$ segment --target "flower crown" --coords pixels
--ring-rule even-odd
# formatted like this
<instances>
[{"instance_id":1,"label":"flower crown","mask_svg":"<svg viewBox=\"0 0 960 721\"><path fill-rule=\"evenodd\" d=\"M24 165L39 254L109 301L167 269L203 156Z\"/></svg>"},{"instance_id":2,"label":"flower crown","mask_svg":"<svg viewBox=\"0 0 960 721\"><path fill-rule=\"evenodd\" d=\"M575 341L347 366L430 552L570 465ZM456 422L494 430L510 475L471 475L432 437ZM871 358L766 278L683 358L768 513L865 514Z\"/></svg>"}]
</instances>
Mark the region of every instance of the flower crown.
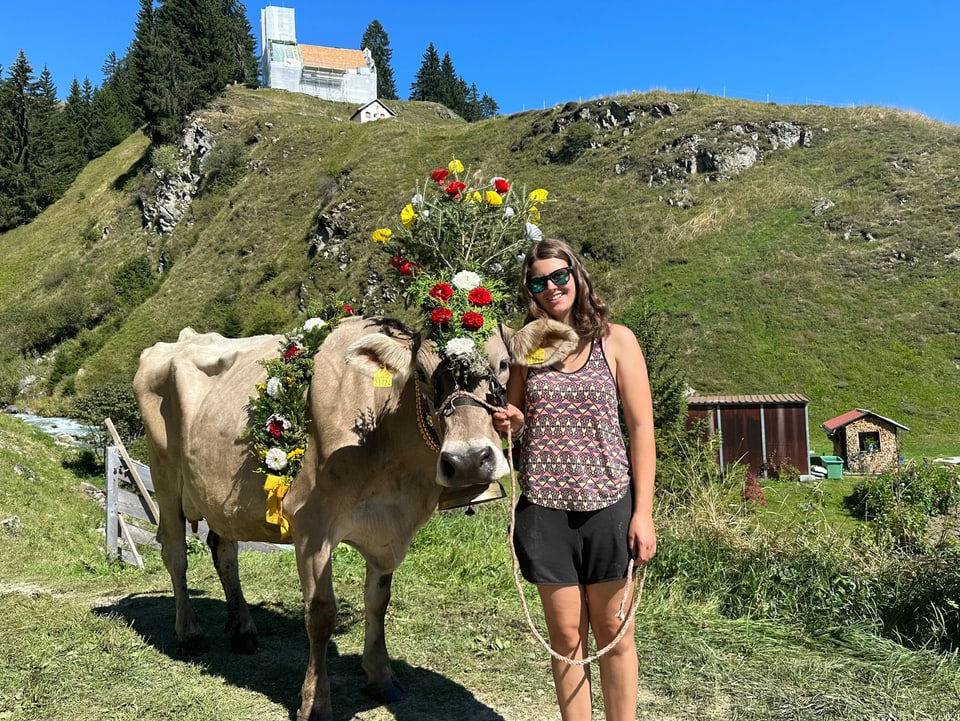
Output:
<instances>
[{"instance_id":1,"label":"flower crown","mask_svg":"<svg viewBox=\"0 0 960 721\"><path fill-rule=\"evenodd\" d=\"M392 255L391 264L401 275L411 277L407 299L424 313L429 331L441 355L467 372L478 375L487 371L483 343L503 319L507 304L506 288L514 286L522 258L529 244L543 237L539 227L542 206L547 202L548 190L537 189L525 195L515 193L507 178L496 176L479 185L469 185L461 161L454 159L446 167L434 170L428 182L418 183L413 198L400 210L400 223L395 232L389 228L377 228L371 238Z\"/></svg>"}]
</instances>

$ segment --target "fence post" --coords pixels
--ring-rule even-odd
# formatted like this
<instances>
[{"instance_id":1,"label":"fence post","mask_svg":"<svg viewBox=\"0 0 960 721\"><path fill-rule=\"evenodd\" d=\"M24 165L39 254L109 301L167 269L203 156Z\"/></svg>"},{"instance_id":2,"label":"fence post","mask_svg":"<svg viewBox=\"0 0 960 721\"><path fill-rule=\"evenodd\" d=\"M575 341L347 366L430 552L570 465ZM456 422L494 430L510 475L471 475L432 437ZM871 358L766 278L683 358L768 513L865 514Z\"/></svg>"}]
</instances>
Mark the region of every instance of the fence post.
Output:
<instances>
[{"instance_id":1,"label":"fence post","mask_svg":"<svg viewBox=\"0 0 960 721\"><path fill-rule=\"evenodd\" d=\"M119 556L118 537L119 518L118 513L118 482L117 473L119 462L118 450L115 446L111 445L106 448L105 460L106 510L105 532L107 559L112 560Z\"/></svg>"}]
</instances>

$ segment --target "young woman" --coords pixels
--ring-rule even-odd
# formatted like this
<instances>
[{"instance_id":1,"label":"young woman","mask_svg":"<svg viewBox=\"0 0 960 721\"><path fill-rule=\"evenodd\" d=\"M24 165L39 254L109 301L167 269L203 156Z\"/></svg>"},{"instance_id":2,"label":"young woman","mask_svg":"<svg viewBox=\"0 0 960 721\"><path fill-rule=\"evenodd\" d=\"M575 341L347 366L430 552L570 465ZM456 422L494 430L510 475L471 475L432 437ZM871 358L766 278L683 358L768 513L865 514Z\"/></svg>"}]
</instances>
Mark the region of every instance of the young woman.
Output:
<instances>
[{"instance_id":1,"label":"young woman","mask_svg":"<svg viewBox=\"0 0 960 721\"><path fill-rule=\"evenodd\" d=\"M607 322L607 306L600 300L579 257L564 242L545 238L530 249L523 264L523 298L528 308L527 322L546 317L574 328L580 341L568 356L548 367L513 366L507 387L508 407L493 416L498 431L523 437L519 479L523 494L517 504L514 540L523 577L538 587L552 649L567 658L586 659L589 632L593 633L597 650L606 647L616 636L623 622L616 617L628 582L626 575L631 556L638 565L651 559L657 550L652 511L655 469L655 452L652 404L645 359L634 334L627 328ZM620 642L598 660L606 721L634 721L637 701L638 659L631 618L630 627ZM552 668L562 721L591 720L590 668L553 659ZM622 407L629 444L628 453L618 421L618 405Z\"/></svg>"}]
</instances>

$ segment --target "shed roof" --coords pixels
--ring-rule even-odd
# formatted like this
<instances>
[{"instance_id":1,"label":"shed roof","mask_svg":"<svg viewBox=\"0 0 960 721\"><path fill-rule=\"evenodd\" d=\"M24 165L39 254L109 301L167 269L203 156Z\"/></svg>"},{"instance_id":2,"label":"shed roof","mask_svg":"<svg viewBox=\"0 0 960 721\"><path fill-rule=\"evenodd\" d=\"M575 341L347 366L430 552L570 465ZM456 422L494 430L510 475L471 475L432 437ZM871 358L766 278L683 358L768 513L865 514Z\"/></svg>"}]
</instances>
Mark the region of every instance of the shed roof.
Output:
<instances>
[{"instance_id":1,"label":"shed roof","mask_svg":"<svg viewBox=\"0 0 960 721\"><path fill-rule=\"evenodd\" d=\"M356 50L299 44L304 65L312 67L342 70L351 70L367 66L366 58L362 50Z\"/></svg>"},{"instance_id":2,"label":"shed roof","mask_svg":"<svg viewBox=\"0 0 960 721\"><path fill-rule=\"evenodd\" d=\"M787 393L783 394L756 394L723 396L719 395L694 395L687 398L687 406L732 406L801 404L805 405L809 403L809 399L802 394L794 393Z\"/></svg>"},{"instance_id":3,"label":"shed roof","mask_svg":"<svg viewBox=\"0 0 960 721\"><path fill-rule=\"evenodd\" d=\"M829 435L839 429L855 421L863 418L869 416L880 419L900 428L909 431L909 428L891 419L882 416L866 409L855 409L834 418L824 422L820 425Z\"/></svg>"}]
</instances>

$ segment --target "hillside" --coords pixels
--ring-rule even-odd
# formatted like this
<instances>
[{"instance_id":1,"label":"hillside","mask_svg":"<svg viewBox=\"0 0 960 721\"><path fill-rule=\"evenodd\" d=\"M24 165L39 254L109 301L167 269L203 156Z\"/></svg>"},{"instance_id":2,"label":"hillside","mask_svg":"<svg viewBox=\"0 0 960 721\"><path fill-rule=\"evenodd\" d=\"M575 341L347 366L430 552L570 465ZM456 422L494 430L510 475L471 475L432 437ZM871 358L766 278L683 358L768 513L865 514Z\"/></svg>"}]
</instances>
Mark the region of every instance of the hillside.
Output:
<instances>
[{"instance_id":1,"label":"hillside","mask_svg":"<svg viewBox=\"0 0 960 721\"><path fill-rule=\"evenodd\" d=\"M89 165L62 199L29 225L0 236L0 398L51 410L66 408L73 394L132 377L140 349L158 340L171 340L183 325L233 335L291 328L300 304L335 294L365 309L403 315L398 278L370 240L373 228L396 224L398 210L433 169L456 157L482 178L501 174L517 185L551 191L541 229L583 248L599 289L617 316L644 298L667 315L691 385L701 393L803 393L809 397L813 448L828 449L819 423L854 407L866 408L911 427L903 438L907 455L960 454L960 187L960 129L897 110L761 104L697 94L650 93L616 97L505 116L468 125L428 103L396 102L397 120L359 125L347 121L352 108L279 91L231 89L199 117L212 136L221 182L199 193L171 234L145 230L138 198L148 198L155 185L147 139L137 134ZM18 399L21 380L37 378Z\"/></svg>"}]
</instances>

